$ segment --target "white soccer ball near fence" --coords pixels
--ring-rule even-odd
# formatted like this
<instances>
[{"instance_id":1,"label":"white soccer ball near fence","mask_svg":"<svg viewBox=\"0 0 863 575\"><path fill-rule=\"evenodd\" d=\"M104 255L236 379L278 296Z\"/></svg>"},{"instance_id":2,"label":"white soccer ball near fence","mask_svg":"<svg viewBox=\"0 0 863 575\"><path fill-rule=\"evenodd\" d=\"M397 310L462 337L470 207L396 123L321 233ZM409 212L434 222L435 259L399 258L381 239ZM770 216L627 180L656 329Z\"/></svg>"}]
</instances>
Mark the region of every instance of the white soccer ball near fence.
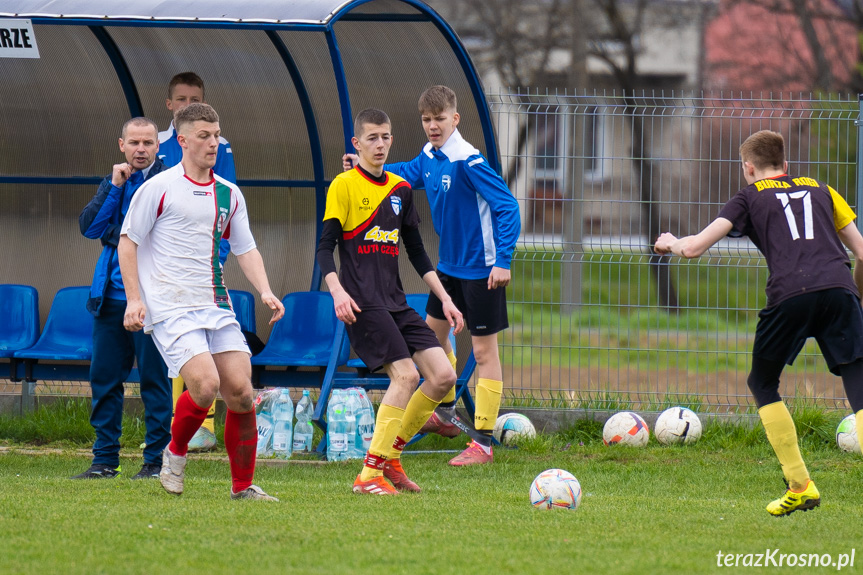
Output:
<instances>
[{"instance_id":1,"label":"white soccer ball near fence","mask_svg":"<svg viewBox=\"0 0 863 575\"><path fill-rule=\"evenodd\" d=\"M645 421L637 413L625 411L614 414L605 423L603 430L603 440L606 445L614 445L618 444L642 447L648 443L649 437L649 429Z\"/></svg>"},{"instance_id":2,"label":"white soccer ball near fence","mask_svg":"<svg viewBox=\"0 0 863 575\"><path fill-rule=\"evenodd\" d=\"M659 443L666 445L695 443L702 435L702 424L697 415L690 409L678 406L667 409L660 414L654 426L654 434Z\"/></svg>"},{"instance_id":3,"label":"white soccer ball near fence","mask_svg":"<svg viewBox=\"0 0 863 575\"><path fill-rule=\"evenodd\" d=\"M498 442L504 445L511 445L523 439L535 438L536 434L536 430L529 418L521 414L515 413L506 413L498 417L494 426L492 435Z\"/></svg>"},{"instance_id":4,"label":"white soccer ball near fence","mask_svg":"<svg viewBox=\"0 0 863 575\"><path fill-rule=\"evenodd\" d=\"M836 441L839 448L845 452L861 454L861 450L858 438L856 426L856 418L854 414L850 414L841 421L836 430Z\"/></svg>"}]
</instances>

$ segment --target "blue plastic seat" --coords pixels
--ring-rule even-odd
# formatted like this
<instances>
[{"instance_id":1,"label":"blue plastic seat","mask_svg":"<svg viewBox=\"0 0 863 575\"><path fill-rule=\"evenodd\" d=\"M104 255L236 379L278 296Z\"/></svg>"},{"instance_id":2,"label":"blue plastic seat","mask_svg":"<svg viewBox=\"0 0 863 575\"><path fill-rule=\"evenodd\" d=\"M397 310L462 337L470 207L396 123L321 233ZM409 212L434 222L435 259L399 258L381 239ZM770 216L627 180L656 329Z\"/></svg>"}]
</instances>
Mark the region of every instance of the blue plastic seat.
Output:
<instances>
[{"instance_id":1,"label":"blue plastic seat","mask_svg":"<svg viewBox=\"0 0 863 575\"><path fill-rule=\"evenodd\" d=\"M22 285L5 284L0 286L0 357L7 358L12 358L16 352L29 348L35 344L39 338L40 326L38 303L38 292L34 287Z\"/></svg>"},{"instance_id":2,"label":"blue plastic seat","mask_svg":"<svg viewBox=\"0 0 863 575\"><path fill-rule=\"evenodd\" d=\"M8 374L2 377L8 377L13 381L18 381L18 370L19 360L14 357L15 353L33 346L39 338L40 322L38 304L38 292L34 287L22 285L6 284L0 286L0 358L9 358L8 369Z\"/></svg>"},{"instance_id":3,"label":"blue plastic seat","mask_svg":"<svg viewBox=\"0 0 863 575\"><path fill-rule=\"evenodd\" d=\"M426 307L428 299L428 293L414 293L410 294L406 294L407 303L415 310L416 310L424 321L426 317ZM368 369L364 362L358 358L352 358L347 363L347 367L359 370L366 370ZM454 352L455 352L455 336L450 331L450 342Z\"/></svg>"},{"instance_id":4,"label":"blue plastic seat","mask_svg":"<svg viewBox=\"0 0 863 575\"><path fill-rule=\"evenodd\" d=\"M256 333L255 300L255 296L251 293L247 291L237 290L228 290L237 320L244 332Z\"/></svg>"},{"instance_id":5,"label":"blue plastic seat","mask_svg":"<svg viewBox=\"0 0 863 575\"><path fill-rule=\"evenodd\" d=\"M44 328L37 342L27 349L15 352L14 357L26 360L91 360L92 354L93 316L86 310L86 303L89 296L89 286L69 287L60 289L55 296Z\"/></svg>"},{"instance_id":6,"label":"blue plastic seat","mask_svg":"<svg viewBox=\"0 0 863 575\"><path fill-rule=\"evenodd\" d=\"M281 300L285 308L285 317L275 324L263 351L252 358L252 364L259 366L326 367L332 354L337 323L332 296L327 292L315 291L313 292L297 292L288 294ZM347 359L349 348L345 340L338 357L338 364L342 365Z\"/></svg>"}]
</instances>

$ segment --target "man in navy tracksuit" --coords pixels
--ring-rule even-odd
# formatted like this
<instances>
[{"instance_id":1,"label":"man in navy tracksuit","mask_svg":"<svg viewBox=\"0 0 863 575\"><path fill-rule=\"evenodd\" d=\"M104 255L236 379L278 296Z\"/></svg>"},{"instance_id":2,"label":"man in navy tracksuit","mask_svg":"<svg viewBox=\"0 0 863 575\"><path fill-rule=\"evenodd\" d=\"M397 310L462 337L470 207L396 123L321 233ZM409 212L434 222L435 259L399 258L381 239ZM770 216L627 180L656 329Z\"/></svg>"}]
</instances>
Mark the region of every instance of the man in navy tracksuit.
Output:
<instances>
[{"instance_id":1,"label":"man in navy tracksuit","mask_svg":"<svg viewBox=\"0 0 863 575\"><path fill-rule=\"evenodd\" d=\"M166 168L156 156L159 148L158 129L152 119L132 118L123 126L119 146L127 161L115 165L111 174L104 179L93 198L78 217L81 233L89 239L100 239L103 249L96 266L87 307L95 317L93 331L93 353L90 372L92 396L92 410L90 421L96 432L92 466L72 479L113 478L120 473L119 456L123 409L124 386L137 356L140 379L140 392L145 410L146 444L142 469L132 479L157 478L161 469L162 451L169 442L172 405L171 398L171 385L166 366L150 336L141 332L129 332L124 327L126 298L117 255L121 226L132 197L141 184Z\"/></svg>"}]
</instances>

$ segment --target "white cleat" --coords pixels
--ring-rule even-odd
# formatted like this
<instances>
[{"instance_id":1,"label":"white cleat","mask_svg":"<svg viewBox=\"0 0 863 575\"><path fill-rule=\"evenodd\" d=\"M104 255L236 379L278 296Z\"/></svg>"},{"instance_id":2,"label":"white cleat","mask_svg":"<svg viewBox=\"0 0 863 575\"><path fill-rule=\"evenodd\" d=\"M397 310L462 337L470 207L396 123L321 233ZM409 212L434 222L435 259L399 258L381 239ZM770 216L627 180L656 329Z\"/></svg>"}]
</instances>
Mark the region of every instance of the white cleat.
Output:
<instances>
[{"instance_id":1,"label":"white cleat","mask_svg":"<svg viewBox=\"0 0 863 575\"><path fill-rule=\"evenodd\" d=\"M253 485L238 493L231 492L231 499L234 500L245 499L252 500L273 501L278 502L278 499L265 493L261 488L255 485Z\"/></svg>"},{"instance_id":2,"label":"white cleat","mask_svg":"<svg viewBox=\"0 0 863 575\"><path fill-rule=\"evenodd\" d=\"M172 494L179 495L183 493L184 487L184 472L187 461L186 457L173 454L167 446L163 452L163 461L161 471L159 475L161 485L168 492Z\"/></svg>"}]
</instances>

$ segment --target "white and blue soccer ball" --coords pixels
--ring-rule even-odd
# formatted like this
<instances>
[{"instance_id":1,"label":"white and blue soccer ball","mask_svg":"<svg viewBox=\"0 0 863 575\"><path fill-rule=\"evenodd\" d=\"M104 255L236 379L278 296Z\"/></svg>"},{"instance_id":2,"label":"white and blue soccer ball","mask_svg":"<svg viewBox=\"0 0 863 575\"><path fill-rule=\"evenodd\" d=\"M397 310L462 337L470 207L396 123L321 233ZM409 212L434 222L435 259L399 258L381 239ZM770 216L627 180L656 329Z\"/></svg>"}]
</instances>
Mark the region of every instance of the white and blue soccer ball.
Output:
<instances>
[{"instance_id":1,"label":"white and blue soccer ball","mask_svg":"<svg viewBox=\"0 0 863 575\"><path fill-rule=\"evenodd\" d=\"M561 469L549 469L539 474L533 481L530 487L529 494L531 504L534 508L547 510L552 509L562 509L575 510L579 507L582 497L582 491L579 481L570 473Z\"/></svg>"},{"instance_id":2,"label":"white and blue soccer ball","mask_svg":"<svg viewBox=\"0 0 863 575\"><path fill-rule=\"evenodd\" d=\"M693 444L702 436L702 425L697 415L690 409L678 406L667 409L659 415L654 426L654 434L657 440L663 445L686 444Z\"/></svg>"},{"instance_id":3,"label":"white and blue soccer ball","mask_svg":"<svg viewBox=\"0 0 863 575\"><path fill-rule=\"evenodd\" d=\"M603 430L603 440L606 445L614 445L618 444L639 447L643 447L648 443L649 437L649 429L645 421L637 413L625 411L614 414L605 423Z\"/></svg>"},{"instance_id":4,"label":"white and blue soccer ball","mask_svg":"<svg viewBox=\"0 0 863 575\"><path fill-rule=\"evenodd\" d=\"M521 414L515 413L506 413L497 418L492 434L495 439L501 444L506 445L510 445L524 439L534 438L536 435L536 430L529 418Z\"/></svg>"},{"instance_id":5,"label":"white and blue soccer ball","mask_svg":"<svg viewBox=\"0 0 863 575\"><path fill-rule=\"evenodd\" d=\"M861 454L861 450L858 438L856 426L856 418L853 413L844 418L837 427L836 434L836 441L839 448L845 452Z\"/></svg>"}]
</instances>

